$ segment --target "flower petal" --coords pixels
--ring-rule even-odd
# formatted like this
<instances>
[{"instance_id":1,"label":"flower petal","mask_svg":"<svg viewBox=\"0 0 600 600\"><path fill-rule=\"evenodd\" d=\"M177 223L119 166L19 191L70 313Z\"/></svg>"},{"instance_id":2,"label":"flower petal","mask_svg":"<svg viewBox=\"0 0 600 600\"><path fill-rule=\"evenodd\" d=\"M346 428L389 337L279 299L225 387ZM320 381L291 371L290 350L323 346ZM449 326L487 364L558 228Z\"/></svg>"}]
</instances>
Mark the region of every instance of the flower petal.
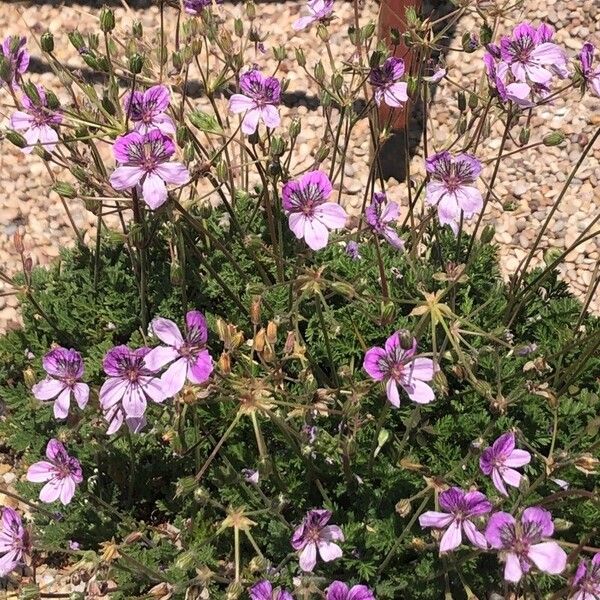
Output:
<instances>
[{"instance_id":1,"label":"flower petal","mask_svg":"<svg viewBox=\"0 0 600 600\"><path fill-rule=\"evenodd\" d=\"M155 317L151 323L151 328L154 334L165 344L178 348L182 346L184 342L182 335L178 327L172 320L160 317ZM145 356L145 361L149 355L149 354Z\"/></svg>"},{"instance_id":2,"label":"flower petal","mask_svg":"<svg viewBox=\"0 0 600 600\"><path fill-rule=\"evenodd\" d=\"M166 186L164 181L158 174L153 172L146 175L142 185L142 193L145 203L154 211L166 202L168 196Z\"/></svg>"},{"instance_id":3,"label":"flower petal","mask_svg":"<svg viewBox=\"0 0 600 600\"><path fill-rule=\"evenodd\" d=\"M187 359L181 357L170 365L166 372L162 375L161 380L166 397L171 397L178 393L184 386L188 370Z\"/></svg>"},{"instance_id":4,"label":"flower petal","mask_svg":"<svg viewBox=\"0 0 600 600\"><path fill-rule=\"evenodd\" d=\"M54 477L56 469L53 464L47 461L40 461L31 465L28 469L26 476L27 481L38 483L45 482Z\"/></svg>"},{"instance_id":5,"label":"flower petal","mask_svg":"<svg viewBox=\"0 0 600 600\"><path fill-rule=\"evenodd\" d=\"M550 541L532 545L529 550L528 556L534 563L539 570L552 574L559 574L563 572L566 567L567 555L565 551L554 541Z\"/></svg>"},{"instance_id":6,"label":"flower petal","mask_svg":"<svg viewBox=\"0 0 600 600\"><path fill-rule=\"evenodd\" d=\"M450 525L440 540L440 552L448 552L453 550L460 546L462 542L462 529L459 521L453 521Z\"/></svg>"},{"instance_id":7,"label":"flower petal","mask_svg":"<svg viewBox=\"0 0 600 600\"><path fill-rule=\"evenodd\" d=\"M299 558L299 565L302 570L308 572L312 572L316 564L316 544L313 542L309 542L300 553Z\"/></svg>"},{"instance_id":8,"label":"flower petal","mask_svg":"<svg viewBox=\"0 0 600 600\"><path fill-rule=\"evenodd\" d=\"M144 175L145 171L139 167L135 166L119 166L112 173L109 180L111 185L114 189L119 191L123 190L130 189L136 186Z\"/></svg>"}]
</instances>

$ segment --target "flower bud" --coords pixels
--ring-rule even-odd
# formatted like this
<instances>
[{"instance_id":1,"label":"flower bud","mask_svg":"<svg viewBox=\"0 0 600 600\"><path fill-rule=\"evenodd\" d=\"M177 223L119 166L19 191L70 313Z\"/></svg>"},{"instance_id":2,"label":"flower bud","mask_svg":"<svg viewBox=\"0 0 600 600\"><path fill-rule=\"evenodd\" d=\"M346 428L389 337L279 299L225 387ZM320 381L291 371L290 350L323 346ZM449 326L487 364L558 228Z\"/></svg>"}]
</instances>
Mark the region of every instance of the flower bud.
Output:
<instances>
[{"instance_id":1,"label":"flower bud","mask_svg":"<svg viewBox=\"0 0 600 600\"><path fill-rule=\"evenodd\" d=\"M519 144L523 146L524 145L525 145L529 142L530 136L530 128L528 127L523 127L520 132L519 135Z\"/></svg>"},{"instance_id":2,"label":"flower bud","mask_svg":"<svg viewBox=\"0 0 600 600\"><path fill-rule=\"evenodd\" d=\"M401 499L395 506L395 511L403 518L409 515L412 509L411 502L407 499Z\"/></svg>"},{"instance_id":3,"label":"flower bud","mask_svg":"<svg viewBox=\"0 0 600 600\"><path fill-rule=\"evenodd\" d=\"M67 34L69 40L74 47L80 52L85 49L85 42L83 37L80 32L76 30Z\"/></svg>"},{"instance_id":4,"label":"flower bud","mask_svg":"<svg viewBox=\"0 0 600 600\"><path fill-rule=\"evenodd\" d=\"M296 138L299 134L301 131L301 121L297 118L295 117L291 120L288 131L291 138Z\"/></svg>"},{"instance_id":5,"label":"flower bud","mask_svg":"<svg viewBox=\"0 0 600 600\"><path fill-rule=\"evenodd\" d=\"M326 145L320 147L317 151L315 158L315 160L319 163L323 162L328 156L330 152L330 146Z\"/></svg>"},{"instance_id":6,"label":"flower bud","mask_svg":"<svg viewBox=\"0 0 600 600\"><path fill-rule=\"evenodd\" d=\"M468 101L468 105L471 110L475 110L477 108L478 104L478 96L474 93L470 93L469 96Z\"/></svg>"},{"instance_id":7,"label":"flower bud","mask_svg":"<svg viewBox=\"0 0 600 600\"><path fill-rule=\"evenodd\" d=\"M465 32L462 37L462 46L463 50L467 53L473 53L478 49L479 45L479 41L476 35L470 32Z\"/></svg>"},{"instance_id":8,"label":"flower bud","mask_svg":"<svg viewBox=\"0 0 600 600\"><path fill-rule=\"evenodd\" d=\"M486 225L483 229L480 238L481 243L488 244L492 242L495 236L495 228L491 225Z\"/></svg>"},{"instance_id":9,"label":"flower bud","mask_svg":"<svg viewBox=\"0 0 600 600\"><path fill-rule=\"evenodd\" d=\"M23 371L23 379L25 384L27 388L31 388L36 382L36 377L34 371L30 368L28 368Z\"/></svg>"},{"instance_id":10,"label":"flower bud","mask_svg":"<svg viewBox=\"0 0 600 600\"><path fill-rule=\"evenodd\" d=\"M290 330L287 334L286 340L284 346L284 353L289 355L290 354L294 351L295 345L295 332L291 331Z\"/></svg>"},{"instance_id":11,"label":"flower bud","mask_svg":"<svg viewBox=\"0 0 600 600\"><path fill-rule=\"evenodd\" d=\"M306 66L306 59L304 53L302 49L296 48L295 50L296 60L298 64L302 68Z\"/></svg>"},{"instance_id":12,"label":"flower bud","mask_svg":"<svg viewBox=\"0 0 600 600\"><path fill-rule=\"evenodd\" d=\"M218 363L218 367L221 374L225 375L229 375L231 372L231 360L230 356L228 352L223 352L220 357Z\"/></svg>"},{"instance_id":13,"label":"flower bud","mask_svg":"<svg viewBox=\"0 0 600 600\"><path fill-rule=\"evenodd\" d=\"M370 22L361 29L361 41L367 41L374 35L375 31L375 22L373 21L368 21Z\"/></svg>"},{"instance_id":14,"label":"flower bud","mask_svg":"<svg viewBox=\"0 0 600 600\"><path fill-rule=\"evenodd\" d=\"M175 496L178 497L185 496L196 491L197 486L197 482L193 476L187 476L189 477L184 477L178 480L176 484Z\"/></svg>"},{"instance_id":15,"label":"flower bud","mask_svg":"<svg viewBox=\"0 0 600 600\"><path fill-rule=\"evenodd\" d=\"M261 317L261 296L254 296L252 300L251 308L250 312L251 322L255 325L259 325Z\"/></svg>"},{"instance_id":16,"label":"flower bud","mask_svg":"<svg viewBox=\"0 0 600 600\"><path fill-rule=\"evenodd\" d=\"M400 347L405 350L412 349L414 342L414 338L412 334L408 329L402 329L398 331L400 342Z\"/></svg>"},{"instance_id":17,"label":"flower bud","mask_svg":"<svg viewBox=\"0 0 600 600\"><path fill-rule=\"evenodd\" d=\"M398 28L391 28L390 33L390 41L391 45L396 46L398 46L401 42L401 36Z\"/></svg>"},{"instance_id":18,"label":"flower bud","mask_svg":"<svg viewBox=\"0 0 600 600\"><path fill-rule=\"evenodd\" d=\"M236 600L240 597L243 592L243 587L240 582L234 581L228 587L226 593L226 600Z\"/></svg>"},{"instance_id":19,"label":"flower bud","mask_svg":"<svg viewBox=\"0 0 600 600\"><path fill-rule=\"evenodd\" d=\"M331 84L334 91L340 91L342 88L344 83L344 79L342 74L340 73L336 73L332 78Z\"/></svg>"},{"instance_id":20,"label":"flower bud","mask_svg":"<svg viewBox=\"0 0 600 600\"><path fill-rule=\"evenodd\" d=\"M282 156L285 150L285 142L283 138L279 136L274 136L271 141L271 156L278 157Z\"/></svg>"},{"instance_id":21,"label":"flower bud","mask_svg":"<svg viewBox=\"0 0 600 600\"><path fill-rule=\"evenodd\" d=\"M269 344L275 344L277 340L277 326L275 322L269 321L267 325L266 332L266 338Z\"/></svg>"},{"instance_id":22,"label":"flower bud","mask_svg":"<svg viewBox=\"0 0 600 600\"><path fill-rule=\"evenodd\" d=\"M562 131L558 130L550 133L543 137L543 144L548 147L553 146L557 146L563 143L565 139L565 135Z\"/></svg>"},{"instance_id":23,"label":"flower bud","mask_svg":"<svg viewBox=\"0 0 600 600\"><path fill-rule=\"evenodd\" d=\"M252 20L256 17L256 6L254 2L249 0L246 4L246 14L248 18Z\"/></svg>"},{"instance_id":24,"label":"flower bud","mask_svg":"<svg viewBox=\"0 0 600 600\"><path fill-rule=\"evenodd\" d=\"M390 301L382 301L380 304L380 323L383 325L387 325L391 324L394 320L396 313L396 309L394 303Z\"/></svg>"},{"instance_id":25,"label":"flower bud","mask_svg":"<svg viewBox=\"0 0 600 600\"><path fill-rule=\"evenodd\" d=\"M56 181L51 189L57 193L60 197L69 199L73 199L77 197L77 192L73 185L67 182Z\"/></svg>"},{"instance_id":26,"label":"flower bud","mask_svg":"<svg viewBox=\"0 0 600 600\"><path fill-rule=\"evenodd\" d=\"M135 53L130 57L129 62L129 68L131 72L135 74L139 74L142 70L144 63L144 57L137 53Z\"/></svg>"},{"instance_id":27,"label":"flower bud","mask_svg":"<svg viewBox=\"0 0 600 600\"><path fill-rule=\"evenodd\" d=\"M5 133L6 138L14 145L20 148L24 148L28 145L26 140L23 135L15 131L11 130L7 130Z\"/></svg>"},{"instance_id":28,"label":"flower bud","mask_svg":"<svg viewBox=\"0 0 600 600\"><path fill-rule=\"evenodd\" d=\"M285 60L287 56L286 48L284 46L280 45L272 48L273 55L275 60L279 62L281 62Z\"/></svg>"},{"instance_id":29,"label":"flower bud","mask_svg":"<svg viewBox=\"0 0 600 600\"><path fill-rule=\"evenodd\" d=\"M480 32L479 36L481 44L485 46L491 43L493 36L493 30L487 23L483 23L485 24L480 28Z\"/></svg>"},{"instance_id":30,"label":"flower bud","mask_svg":"<svg viewBox=\"0 0 600 600\"><path fill-rule=\"evenodd\" d=\"M321 61L320 61L315 65L314 70L314 76L317 82L322 83L324 83L323 82L325 78L325 72L324 67Z\"/></svg>"},{"instance_id":31,"label":"flower bud","mask_svg":"<svg viewBox=\"0 0 600 600\"><path fill-rule=\"evenodd\" d=\"M115 18L114 11L107 7L103 7L100 13L99 22L100 20L100 28L102 32L107 33L112 32L115 27Z\"/></svg>"},{"instance_id":32,"label":"flower bud","mask_svg":"<svg viewBox=\"0 0 600 600\"><path fill-rule=\"evenodd\" d=\"M322 23L319 23L318 27L317 28L317 35L323 42L327 42L329 39L329 33L326 26Z\"/></svg>"},{"instance_id":33,"label":"flower bud","mask_svg":"<svg viewBox=\"0 0 600 600\"><path fill-rule=\"evenodd\" d=\"M13 235L13 244L15 249L18 254L23 254L24 250L25 250L21 233L17 230Z\"/></svg>"},{"instance_id":34,"label":"flower bud","mask_svg":"<svg viewBox=\"0 0 600 600\"><path fill-rule=\"evenodd\" d=\"M48 32L43 33L40 39L40 45L43 52L48 53L53 52L54 48L54 37L51 32L47 31Z\"/></svg>"},{"instance_id":35,"label":"flower bud","mask_svg":"<svg viewBox=\"0 0 600 600\"><path fill-rule=\"evenodd\" d=\"M38 585L34 584L28 584L21 587L21 590L18 596L19 600L36 600L40 598L40 590Z\"/></svg>"},{"instance_id":36,"label":"flower bud","mask_svg":"<svg viewBox=\"0 0 600 600\"><path fill-rule=\"evenodd\" d=\"M34 105L39 106L41 105L41 99L36 85L29 81L22 84L22 88L25 94Z\"/></svg>"},{"instance_id":37,"label":"flower bud","mask_svg":"<svg viewBox=\"0 0 600 600\"><path fill-rule=\"evenodd\" d=\"M458 92L457 98L457 102L459 110L462 113L466 112L467 107L466 98L465 92L461 90L461 91Z\"/></svg>"},{"instance_id":38,"label":"flower bud","mask_svg":"<svg viewBox=\"0 0 600 600\"><path fill-rule=\"evenodd\" d=\"M269 562L266 558L259 556L254 556L249 563L249 567L252 572L258 572L265 571L269 566Z\"/></svg>"},{"instance_id":39,"label":"flower bud","mask_svg":"<svg viewBox=\"0 0 600 600\"><path fill-rule=\"evenodd\" d=\"M143 27L141 22L139 21L134 21L132 25L132 33L133 37L137 39L141 39L143 36Z\"/></svg>"}]
</instances>

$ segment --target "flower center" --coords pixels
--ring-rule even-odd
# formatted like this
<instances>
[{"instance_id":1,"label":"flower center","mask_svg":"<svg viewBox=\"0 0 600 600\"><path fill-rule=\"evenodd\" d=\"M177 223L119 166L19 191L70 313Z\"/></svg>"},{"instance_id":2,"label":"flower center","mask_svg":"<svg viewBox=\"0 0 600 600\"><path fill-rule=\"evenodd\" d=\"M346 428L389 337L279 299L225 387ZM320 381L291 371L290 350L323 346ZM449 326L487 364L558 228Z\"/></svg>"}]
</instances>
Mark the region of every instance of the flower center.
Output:
<instances>
[{"instance_id":1,"label":"flower center","mask_svg":"<svg viewBox=\"0 0 600 600\"><path fill-rule=\"evenodd\" d=\"M405 371L405 365L402 363L396 363L391 367L390 372L391 377L397 381L399 381L403 379Z\"/></svg>"}]
</instances>

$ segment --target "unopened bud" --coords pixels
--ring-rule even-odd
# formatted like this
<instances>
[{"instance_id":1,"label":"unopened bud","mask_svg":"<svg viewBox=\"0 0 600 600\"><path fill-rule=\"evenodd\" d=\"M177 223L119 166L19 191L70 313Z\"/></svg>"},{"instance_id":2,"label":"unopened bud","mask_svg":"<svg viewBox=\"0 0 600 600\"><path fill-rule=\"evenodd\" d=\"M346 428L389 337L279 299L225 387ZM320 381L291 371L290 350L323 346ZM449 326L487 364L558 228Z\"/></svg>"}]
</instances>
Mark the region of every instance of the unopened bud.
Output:
<instances>
[{"instance_id":1,"label":"unopened bud","mask_svg":"<svg viewBox=\"0 0 600 600\"><path fill-rule=\"evenodd\" d=\"M480 32L479 36L481 45L486 45L491 43L493 36L493 31L491 27L486 23L480 28Z\"/></svg>"},{"instance_id":2,"label":"unopened bud","mask_svg":"<svg viewBox=\"0 0 600 600\"><path fill-rule=\"evenodd\" d=\"M176 484L175 496L177 497L186 496L196 491L197 486L197 482L193 476L189 476L179 479Z\"/></svg>"},{"instance_id":3,"label":"unopened bud","mask_svg":"<svg viewBox=\"0 0 600 600\"><path fill-rule=\"evenodd\" d=\"M24 246L22 236L20 232L16 231L13 235L13 244L15 249L18 254L23 254L24 250Z\"/></svg>"},{"instance_id":4,"label":"unopened bud","mask_svg":"<svg viewBox=\"0 0 600 600\"><path fill-rule=\"evenodd\" d=\"M285 60L287 56L287 54L285 46L280 45L272 48L273 55L275 60L279 62L281 62Z\"/></svg>"},{"instance_id":5,"label":"unopened bud","mask_svg":"<svg viewBox=\"0 0 600 600\"><path fill-rule=\"evenodd\" d=\"M255 325L259 325L261 318L261 296L254 296L252 300L251 308L250 312L251 322Z\"/></svg>"},{"instance_id":6,"label":"unopened bud","mask_svg":"<svg viewBox=\"0 0 600 600\"><path fill-rule=\"evenodd\" d=\"M470 32L465 32L462 37L462 44L463 50L467 53L473 53L478 49L479 45L479 40L476 35Z\"/></svg>"},{"instance_id":7,"label":"unopened bud","mask_svg":"<svg viewBox=\"0 0 600 600\"><path fill-rule=\"evenodd\" d=\"M414 338L412 334L408 329L402 329L398 331L400 343L400 347L405 350L413 349L414 344Z\"/></svg>"},{"instance_id":8,"label":"unopened bud","mask_svg":"<svg viewBox=\"0 0 600 600\"><path fill-rule=\"evenodd\" d=\"M258 332L254 337L253 343L253 347L257 352L261 352L264 350L266 341L266 336L264 328L261 328Z\"/></svg>"},{"instance_id":9,"label":"unopened bud","mask_svg":"<svg viewBox=\"0 0 600 600\"><path fill-rule=\"evenodd\" d=\"M249 563L249 567L252 572L256 572L265 571L269 566L269 561L262 556L254 556Z\"/></svg>"},{"instance_id":10,"label":"unopened bud","mask_svg":"<svg viewBox=\"0 0 600 600\"><path fill-rule=\"evenodd\" d=\"M136 52L130 57L129 62L129 68L131 72L135 74L139 74L142 70L144 63L144 57Z\"/></svg>"},{"instance_id":11,"label":"unopened bud","mask_svg":"<svg viewBox=\"0 0 600 600\"><path fill-rule=\"evenodd\" d=\"M295 345L295 334L293 331L289 331L287 335L286 340L284 346L284 353L289 355L290 354L294 351Z\"/></svg>"},{"instance_id":12,"label":"unopened bud","mask_svg":"<svg viewBox=\"0 0 600 600\"><path fill-rule=\"evenodd\" d=\"M25 148L28 144L24 136L17 132L12 130L7 130L5 133L6 138L14 145L20 148Z\"/></svg>"},{"instance_id":13,"label":"unopened bud","mask_svg":"<svg viewBox=\"0 0 600 600\"><path fill-rule=\"evenodd\" d=\"M326 145L324 145L319 148L316 154L315 159L316 161L320 163L324 161L328 156L330 152L330 146Z\"/></svg>"},{"instance_id":14,"label":"unopened bud","mask_svg":"<svg viewBox=\"0 0 600 600\"><path fill-rule=\"evenodd\" d=\"M23 379L25 384L27 388L31 388L36 382L36 377L34 371L29 367L23 371Z\"/></svg>"},{"instance_id":15,"label":"unopened bud","mask_svg":"<svg viewBox=\"0 0 600 600\"><path fill-rule=\"evenodd\" d=\"M254 2L249 0L246 4L246 14L248 18L252 20L256 17L256 6Z\"/></svg>"},{"instance_id":16,"label":"unopened bud","mask_svg":"<svg viewBox=\"0 0 600 600\"><path fill-rule=\"evenodd\" d=\"M457 98L457 102L459 110L462 113L466 112L467 106L466 97L465 93L462 90L458 92Z\"/></svg>"},{"instance_id":17,"label":"unopened bud","mask_svg":"<svg viewBox=\"0 0 600 600\"><path fill-rule=\"evenodd\" d=\"M325 70L323 65L321 61L320 61L315 65L314 70L314 76L316 81L320 83L324 82L325 76Z\"/></svg>"},{"instance_id":18,"label":"unopened bud","mask_svg":"<svg viewBox=\"0 0 600 600\"><path fill-rule=\"evenodd\" d=\"M75 188L70 183L58 181L52 186L52 190L56 192L60 197L69 199L73 199L77 197L77 192Z\"/></svg>"},{"instance_id":19,"label":"unopened bud","mask_svg":"<svg viewBox=\"0 0 600 600\"><path fill-rule=\"evenodd\" d=\"M469 96L468 101L468 105L471 110L475 110L477 108L478 104L478 96L474 93L470 93Z\"/></svg>"},{"instance_id":20,"label":"unopened bud","mask_svg":"<svg viewBox=\"0 0 600 600\"><path fill-rule=\"evenodd\" d=\"M105 7L101 10L99 19L100 23L100 28L102 32L107 33L111 32L115 27L115 18L114 11L109 8Z\"/></svg>"},{"instance_id":21,"label":"unopened bud","mask_svg":"<svg viewBox=\"0 0 600 600\"><path fill-rule=\"evenodd\" d=\"M368 24L363 27L361 31L361 35L362 41L367 41L374 35L376 26L374 21L370 21Z\"/></svg>"},{"instance_id":22,"label":"unopened bud","mask_svg":"<svg viewBox=\"0 0 600 600\"><path fill-rule=\"evenodd\" d=\"M401 41L401 37L399 29L395 28L391 28L390 33L390 41L391 45L395 46L399 45Z\"/></svg>"},{"instance_id":23,"label":"unopened bud","mask_svg":"<svg viewBox=\"0 0 600 600\"><path fill-rule=\"evenodd\" d=\"M285 150L285 142L282 137L278 136L274 136L271 141L271 156L278 157L282 156Z\"/></svg>"},{"instance_id":24,"label":"unopened bud","mask_svg":"<svg viewBox=\"0 0 600 600\"><path fill-rule=\"evenodd\" d=\"M240 597L243 592L243 587L240 582L233 581L228 587L226 593L226 600L236 600Z\"/></svg>"},{"instance_id":25,"label":"unopened bud","mask_svg":"<svg viewBox=\"0 0 600 600\"><path fill-rule=\"evenodd\" d=\"M269 321L267 325L266 332L266 338L270 345L274 344L277 340L277 326L275 322Z\"/></svg>"},{"instance_id":26,"label":"unopened bud","mask_svg":"<svg viewBox=\"0 0 600 600\"><path fill-rule=\"evenodd\" d=\"M327 42L329 39L329 33L326 26L322 23L319 23L318 27L317 28L317 35L323 42Z\"/></svg>"},{"instance_id":27,"label":"unopened bud","mask_svg":"<svg viewBox=\"0 0 600 600\"><path fill-rule=\"evenodd\" d=\"M28 584L21 587L21 590L18 596L19 600L36 600L41 597L40 592L39 586L35 584Z\"/></svg>"},{"instance_id":28,"label":"unopened bud","mask_svg":"<svg viewBox=\"0 0 600 600\"><path fill-rule=\"evenodd\" d=\"M133 37L137 39L141 39L143 36L143 27L141 22L139 21L134 21L132 25L132 33Z\"/></svg>"},{"instance_id":29,"label":"unopened bud","mask_svg":"<svg viewBox=\"0 0 600 600\"><path fill-rule=\"evenodd\" d=\"M301 121L297 118L293 118L290 123L288 131L291 138L296 138L299 134L301 131Z\"/></svg>"},{"instance_id":30,"label":"unopened bud","mask_svg":"<svg viewBox=\"0 0 600 600\"><path fill-rule=\"evenodd\" d=\"M304 53L302 49L296 48L295 50L296 60L298 64L302 68L306 66L306 58Z\"/></svg>"},{"instance_id":31,"label":"unopened bud","mask_svg":"<svg viewBox=\"0 0 600 600\"><path fill-rule=\"evenodd\" d=\"M54 37L51 32L47 31L48 32L43 33L40 39L40 45L43 52L48 53L53 52L54 48Z\"/></svg>"},{"instance_id":32,"label":"unopened bud","mask_svg":"<svg viewBox=\"0 0 600 600\"><path fill-rule=\"evenodd\" d=\"M495 228L491 225L486 225L483 229L480 239L483 244L487 244L491 243L495 236Z\"/></svg>"},{"instance_id":33,"label":"unopened bud","mask_svg":"<svg viewBox=\"0 0 600 600\"><path fill-rule=\"evenodd\" d=\"M396 313L396 309L394 303L390 301L382 301L380 304L380 324L385 325L391 324L394 320Z\"/></svg>"},{"instance_id":34,"label":"unopened bud","mask_svg":"<svg viewBox=\"0 0 600 600\"><path fill-rule=\"evenodd\" d=\"M543 144L548 147L553 146L557 146L563 143L565 139L565 135L562 131L558 130L550 133L543 137Z\"/></svg>"},{"instance_id":35,"label":"unopened bud","mask_svg":"<svg viewBox=\"0 0 600 600\"><path fill-rule=\"evenodd\" d=\"M80 52L85 48L85 42L83 37L79 31L68 32L67 36L69 40L76 49Z\"/></svg>"},{"instance_id":36,"label":"unopened bud","mask_svg":"<svg viewBox=\"0 0 600 600\"><path fill-rule=\"evenodd\" d=\"M530 128L528 127L523 127L520 132L519 135L519 141L520 145L525 145L529 142L530 136Z\"/></svg>"}]
</instances>

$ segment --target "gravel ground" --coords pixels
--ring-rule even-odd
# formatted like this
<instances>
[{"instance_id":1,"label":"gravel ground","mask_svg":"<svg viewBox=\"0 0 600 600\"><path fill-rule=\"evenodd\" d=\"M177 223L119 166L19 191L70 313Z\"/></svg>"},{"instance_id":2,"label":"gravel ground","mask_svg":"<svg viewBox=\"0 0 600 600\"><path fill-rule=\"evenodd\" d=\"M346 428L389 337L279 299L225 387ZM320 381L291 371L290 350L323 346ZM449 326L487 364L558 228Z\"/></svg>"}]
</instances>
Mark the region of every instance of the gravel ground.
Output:
<instances>
[{"instance_id":1,"label":"gravel ground","mask_svg":"<svg viewBox=\"0 0 600 600\"><path fill-rule=\"evenodd\" d=\"M582 102L574 91L567 104L562 100L535 112L531 121L532 141L553 130L561 130L567 135L566 143L559 148L532 148L503 161L495 189L496 198L486 220L496 227L496 240L500 244L505 272L512 272L531 245L573 163L600 122L600 100L587 96ZM57 256L60 248L73 244L74 235L59 197L49 190L51 177L39 158L27 157L8 143L3 143L0 155L0 266L9 272L19 269L19 260L12 243L12 235L18 230L26 234L26 244L35 264L47 264ZM76 27L83 32L96 30L97 8L76 4L63 7L37 1L4 3L0 7L0 29L4 34L39 35L47 27L55 34L58 57L69 65L82 66L81 60L66 38L66 32ZM567 248L596 214L599 208L600 148L595 148L574 180L545 237L544 248ZM526 0L526 10L515 17L537 21L543 18L556 27L558 40L573 57L586 39L600 45L600 6L596 0ZM481 51L469 55L450 50L447 60L450 81L444 80L438 87L428 120L429 152L442 148L451 135L458 111L454 100L457 89L453 83L469 87L480 68ZM302 116L303 128L297 148L298 171L308 166L323 137L323 121L316 109L315 90L291 59L282 64L282 72L290 79L291 105L281 108L282 118L292 114ZM268 34L267 44L303 45L310 66L321 57L307 32L293 36L289 25L298 16L302 2L258 4L261 17L257 22L261 33ZM346 168L343 201L355 211L362 201L362 183L366 180L369 158L367 123L363 120L357 126L356 139L364 139L363 143L355 146ZM573 252L562 268L564 276L577 294L585 295L600 257L600 240L595 239ZM336 57L350 57L353 49L343 33L353 21L352 4L340 2L336 9L338 24L331 36L331 46ZM136 11L117 8L118 20L126 26L136 17L148 28L156 27L159 9L151 7ZM14 295L0 296L0 331L18 322L18 307ZM73 199L69 204L76 226L93 234L95 217L84 209L79 201ZM482 158L492 158L500 145L501 132L497 130L480 147ZM33 73L32 79L55 90L61 86L52 72ZM475 30L475 20L468 15L460 22L453 44L458 46L462 32ZM422 149L418 149L411 163L411 174L423 175ZM378 4L368 0L364 3L361 19L376 18ZM406 197L406 185L393 183L390 194L403 202ZM255 61L264 67L270 63L270 53L259 55ZM0 97L0 114L6 119L6 91ZM41 54L31 39L32 54L40 60ZM600 300L597 296L591 306L596 311L600 310ZM226 6L225 10L240 13L240 6ZM489 179L490 167L484 173L484 178Z\"/></svg>"}]
</instances>

